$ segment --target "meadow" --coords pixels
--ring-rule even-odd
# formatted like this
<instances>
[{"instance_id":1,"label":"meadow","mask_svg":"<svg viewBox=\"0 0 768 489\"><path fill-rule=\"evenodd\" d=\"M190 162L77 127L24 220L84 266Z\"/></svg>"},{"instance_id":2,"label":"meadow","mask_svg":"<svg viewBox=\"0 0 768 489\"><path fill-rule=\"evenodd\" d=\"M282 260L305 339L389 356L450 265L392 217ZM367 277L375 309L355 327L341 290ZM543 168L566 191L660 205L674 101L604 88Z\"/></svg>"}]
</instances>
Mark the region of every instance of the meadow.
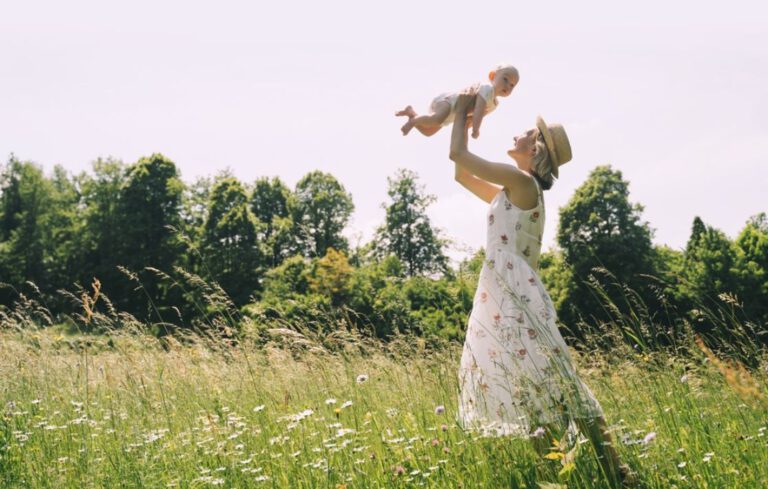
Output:
<instances>
[{"instance_id":1,"label":"meadow","mask_svg":"<svg viewBox=\"0 0 768 489\"><path fill-rule=\"evenodd\" d=\"M344 489L398 487L462 488L609 488L586 439L571 434L552 441L546 458L536 453L528 440L490 437L477 432L464 432L456 422L459 344L428 345L420 338L405 335L385 343L342 329L322 336L276 328L258 341L246 331L235 343L224 338L188 335L158 340L139 323L104 335L71 334L58 327L40 329L6 316L0 334L0 484L4 487L247 487ZM637 473L642 488L768 488L768 406L766 399L767 362L749 372L733 362L722 361L704 347L697 348L692 337L686 354L637 352L624 346L607 353L574 352L581 374L599 398L622 459Z\"/></svg>"}]
</instances>

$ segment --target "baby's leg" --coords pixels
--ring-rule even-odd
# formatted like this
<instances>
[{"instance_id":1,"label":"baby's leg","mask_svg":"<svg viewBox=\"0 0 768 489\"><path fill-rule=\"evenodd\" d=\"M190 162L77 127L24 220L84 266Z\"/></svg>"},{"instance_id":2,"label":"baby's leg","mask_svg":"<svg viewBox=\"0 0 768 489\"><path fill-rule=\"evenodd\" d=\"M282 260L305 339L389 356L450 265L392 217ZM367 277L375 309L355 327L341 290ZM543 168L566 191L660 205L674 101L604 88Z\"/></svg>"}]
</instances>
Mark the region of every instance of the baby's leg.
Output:
<instances>
[{"instance_id":1,"label":"baby's leg","mask_svg":"<svg viewBox=\"0 0 768 489\"><path fill-rule=\"evenodd\" d=\"M406 116L410 118L418 116L410 104L404 108L404 109L397 112L396 111L396 116Z\"/></svg>"},{"instance_id":2,"label":"baby's leg","mask_svg":"<svg viewBox=\"0 0 768 489\"><path fill-rule=\"evenodd\" d=\"M416 126L416 129L424 135L429 137L433 135L441 129L441 126L428 127Z\"/></svg>"},{"instance_id":3,"label":"baby's leg","mask_svg":"<svg viewBox=\"0 0 768 489\"><path fill-rule=\"evenodd\" d=\"M426 136L430 136L434 134L440 129L442 124L450 113L451 107L450 103L446 101L441 101L433 104L433 113L428 115L409 117L409 120L401 129L406 136L414 126Z\"/></svg>"}]
</instances>

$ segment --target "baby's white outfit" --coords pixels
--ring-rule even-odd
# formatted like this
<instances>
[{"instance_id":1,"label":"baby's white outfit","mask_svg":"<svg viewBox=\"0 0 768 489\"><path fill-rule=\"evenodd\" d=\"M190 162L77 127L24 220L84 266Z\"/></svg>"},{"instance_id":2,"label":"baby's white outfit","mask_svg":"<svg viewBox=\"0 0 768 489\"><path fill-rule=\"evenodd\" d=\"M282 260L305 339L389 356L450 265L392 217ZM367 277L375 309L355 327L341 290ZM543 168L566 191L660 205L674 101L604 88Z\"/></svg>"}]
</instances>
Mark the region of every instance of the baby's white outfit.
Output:
<instances>
[{"instance_id":1,"label":"baby's white outfit","mask_svg":"<svg viewBox=\"0 0 768 489\"><path fill-rule=\"evenodd\" d=\"M449 115L442 124L442 126L446 126L452 124L455 118L455 108L459 93L442 93L432 100L430 108L434 112L438 103L443 102L447 102L450 104L451 108ZM486 109L485 113L487 114L494 110L498 105L496 98L494 94L493 86L489 84L483 84L479 86L478 95L485 99L486 103Z\"/></svg>"}]
</instances>

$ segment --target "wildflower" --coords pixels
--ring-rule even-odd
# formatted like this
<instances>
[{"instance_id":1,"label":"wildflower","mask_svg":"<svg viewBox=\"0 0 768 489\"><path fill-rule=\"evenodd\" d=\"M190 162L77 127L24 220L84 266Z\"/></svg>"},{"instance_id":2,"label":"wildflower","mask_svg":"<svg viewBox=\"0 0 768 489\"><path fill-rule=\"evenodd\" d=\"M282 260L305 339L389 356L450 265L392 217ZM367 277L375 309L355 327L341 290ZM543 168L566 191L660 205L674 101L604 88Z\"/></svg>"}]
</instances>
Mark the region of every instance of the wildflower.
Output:
<instances>
[{"instance_id":1,"label":"wildflower","mask_svg":"<svg viewBox=\"0 0 768 489\"><path fill-rule=\"evenodd\" d=\"M401 475L405 473L405 469L403 466L399 466L399 465L395 467L394 470L395 475Z\"/></svg>"},{"instance_id":2,"label":"wildflower","mask_svg":"<svg viewBox=\"0 0 768 489\"><path fill-rule=\"evenodd\" d=\"M342 410L340 409L342 408L336 408L334 411L335 414L337 418L340 416Z\"/></svg>"},{"instance_id":3,"label":"wildflower","mask_svg":"<svg viewBox=\"0 0 768 489\"><path fill-rule=\"evenodd\" d=\"M681 375L680 382L682 383L686 383L688 381L688 377L687 374L682 376Z\"/></svg>"},{"instance_id":4,"label":"wildflower","mask_svg":"<svg viewBox=\"0 0 768 489\"><path fill-rule=\"evenodd\" d=\"M439 444L439 440L437 439L433 439L431 442L431 444L433 447L438 445Z\"/></svg>"},{"instance_id":5,"label":"wildflower","mask_svg":"<svg viewBox=\"0 0 768 489\"><path fill-rule=\"evenodd\" d=\"M650 432L643 438L642 443L642 444L646 445L656 438L656 433L654 432Z\"/></svg>"},{"instance_id":6,"label":"wildflower","mask_svg":"<svg viewBox=\"0 0 768 489\"><path fill-rule=\"evenodd\" d=\"M362 374L358 375L356 380L357 384L361 384L367 381L369 378L367 374Z\"/></svg>"},{"instance_id":7,"label":"wildflower","mask_svg":"<svg viewBox=\"0 0 768 489\"><path fill-rule=\"evenodd\" d=\"M677 464L678 469L679 468L684 468L687 464L688 463L684 461Z\"/></svg>"},{"instance_id":8,"label":"wildflower","mask_svg":"<svg viewBox=\"0 0 768 489\"><path fill-rule=\"evenodd\" d=\"M341 409L343 409L349 407L353 405L352 401L348 400L341 405Z\"/></svg>"},{"instance_id":9,"label":"wildflower","mask_svg":"<svg viewBox=\"0 0 768 489\"><path fill-rule=\"evenodd\" d=\"M435 409L435 414L439 415L444 413L445 411L445 407L442 405L438 405Z\"/></svg>"},{"instance_id":10,"label":"wildflower","mask_svg":"<svg viewBox=\"0 0 768 489\"><path fill-rule=\"evenodd\" d=\"M702 460L705 463L709 463L714 454L713 452L707 452Z\"/></svg>"},{"instance_id":11,"label":"wildflower","mask_svg":"<svg viewBox=\"0 0 768 489\"><path fill-rule=\"evenodd\" d=\"M258 482L265 481L269 480L269 477L264 475L263 476L259 476L254 479Z\"/></svg>"},{"instance_id":12,"label":"wildflower","mask_svg":"<svg viewBox=\"0 0 768 489\"><path fill-rule=\"evenodd\" d=\"M446 424L442 424L441 426L441 430L444 432L447 431L448 427Z\"/></svg>"},{"instance_id":13,"label":"wildflower","mask_svg":"<svg viewBox=\"0 0 768 489\"><path fill-rule=\"evenodd\" d=\"M260 406L256 406L253 410L254 412L258 412L264 410L265 406L266 405L258 405Z\"/></svg>"},{"instance_id":14,"label":"wildflower","mask_svg":"<svg viewBox=\"0 0 768 489\"><path fill-rule=\"evenodd\" d=\"M449 453L450 451L450 449L446 446L443 447L443 452L445 453Z\"/></svg>"},{"instance_id":15,"label":"wildflower","mask_svg":"<svg viewBox=\"0 0 768 489\"><path fill-rule=\"evenodd\" d=\"M330 398L325 400L325 404L328 405L335 404L337 402L336 399L332 398Z\"/></svg>"},{"instance_id":16,"label":"wildflower","mask_svg":"<svg viewBox=\"0 0 768 489\"><path fill-rule=\"evenodd\" d=\"M545 429L542 427L538 427L532 434L533 437L536 438L540 438L544 436L545 434Z\"/></svg>"}]
</instances>

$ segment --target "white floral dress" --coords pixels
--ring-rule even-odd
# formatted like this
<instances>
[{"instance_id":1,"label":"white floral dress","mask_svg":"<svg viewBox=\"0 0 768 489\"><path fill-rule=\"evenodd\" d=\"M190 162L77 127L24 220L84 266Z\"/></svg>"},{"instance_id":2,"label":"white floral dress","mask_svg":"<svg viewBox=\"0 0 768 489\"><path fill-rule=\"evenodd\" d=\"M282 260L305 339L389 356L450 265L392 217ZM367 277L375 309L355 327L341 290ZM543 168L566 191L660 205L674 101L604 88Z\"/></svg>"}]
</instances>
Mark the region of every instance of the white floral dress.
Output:
<instances>
[{"instance_id":1,"label":"white floral dress","mask_svg":"<svg viewBox=\"0 0 768 489\"><path fill-rule=\"evenodd\" d=\"M466 334L459 370L459 399L458 422L466 429L476 429L491 435L527 436L540 425L576 418L603 416L602 408L590 390L576 374L568 349L557 327L554 306L537 273L544 221L543 199L540 188L537 206L529 210L521 210L509 201L504 190L500 191L490 203L485 263L480 275Z\"/></svg>"}]
</instances>

